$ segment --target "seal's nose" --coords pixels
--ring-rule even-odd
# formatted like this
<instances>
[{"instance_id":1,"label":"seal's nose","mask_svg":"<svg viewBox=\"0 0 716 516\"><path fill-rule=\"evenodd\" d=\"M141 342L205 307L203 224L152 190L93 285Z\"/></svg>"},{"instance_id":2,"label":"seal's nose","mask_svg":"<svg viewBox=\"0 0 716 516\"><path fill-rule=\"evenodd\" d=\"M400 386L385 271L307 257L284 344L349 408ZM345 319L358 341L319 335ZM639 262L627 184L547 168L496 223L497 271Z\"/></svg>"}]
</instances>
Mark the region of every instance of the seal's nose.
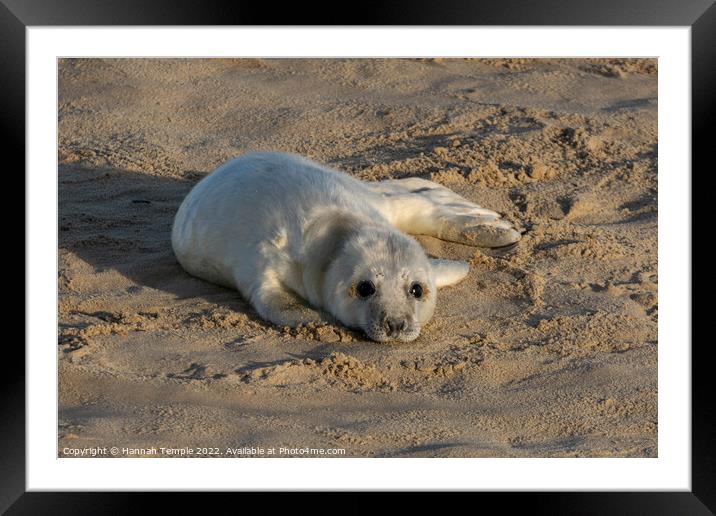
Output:
<instances>
[{"instance_id":1,"label":"seal's nose","mask_svg":"<svg viewBox=\"0 0 716 516\"><path fill-rule=\"evenodd\" d=\"M391 337L396 337L399 333L405 329L406 325L405 319L393 318L386 318L384 325L387 332Z\"/></svg>"}]
</instances>

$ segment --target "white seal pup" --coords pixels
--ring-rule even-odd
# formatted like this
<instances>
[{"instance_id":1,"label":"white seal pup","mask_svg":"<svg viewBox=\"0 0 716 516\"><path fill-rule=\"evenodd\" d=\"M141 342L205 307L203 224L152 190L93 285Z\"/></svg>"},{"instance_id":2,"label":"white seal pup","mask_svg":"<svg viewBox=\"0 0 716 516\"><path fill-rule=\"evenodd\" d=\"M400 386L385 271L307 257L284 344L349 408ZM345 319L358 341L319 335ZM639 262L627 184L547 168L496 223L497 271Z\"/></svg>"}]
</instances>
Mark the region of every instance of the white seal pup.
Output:
<instances>
[{"instance_id":1,"label":"white seal pup","mask_svg":"<svg viewBox=\"0 0 716 516\"><path fill-rule=\"evenodd\" d=\"M196 277L237 290L250 302L261 317L277 325L291 327L324 320L318 310L327 311L345 326L363 331L370 339L380 342L392 340L413 341L434 312L437 288L457 283L469 273L467 262L429 259L417 241L406 234L422 234L476 246L497 247L515 243L521 235L496 213L466 200L445 187L424 179L414 178L367 183L294 154L271 152L256 152L232 159L201 180L184 199L175 217L172 233L173 252L185 270Z\"/></svg>"}]
</instances>

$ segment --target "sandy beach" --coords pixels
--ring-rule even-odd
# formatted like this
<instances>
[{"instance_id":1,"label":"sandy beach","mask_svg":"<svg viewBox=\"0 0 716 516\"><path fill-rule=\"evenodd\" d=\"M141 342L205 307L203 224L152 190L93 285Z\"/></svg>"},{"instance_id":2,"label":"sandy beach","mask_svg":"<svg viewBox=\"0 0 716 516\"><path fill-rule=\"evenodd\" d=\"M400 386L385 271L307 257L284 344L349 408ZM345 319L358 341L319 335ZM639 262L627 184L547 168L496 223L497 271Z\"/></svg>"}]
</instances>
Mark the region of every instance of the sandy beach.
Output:
<instances>
[{"instance_id":1,"label":"sandy beach","mask_svg":"<svg viewBox=\"0 0 716 516\"><path fill-rule=\"evenodd\" d=\"M58 258L59 456L72 455L65 450L92 447L209 449L192 456L235 456L240 447L342 449L347 457L657 457L657 62L647 59L68 59L58 62L59 253ZM368 181L409 177L429 178L502 215L524 232L519 244L501 249L482 249L420 236L419 240L430 256L467 260L472 268L463 283L440 290L436 312L417 340L407 344L379 344L336 324L281 329L263 321L238 293L189 276L177 263L170 244L171 224L179 204L195 183L225 161L256 149L298 153ZM136 456L175 456L157 451Z\"/></svg>"}]
</instances>

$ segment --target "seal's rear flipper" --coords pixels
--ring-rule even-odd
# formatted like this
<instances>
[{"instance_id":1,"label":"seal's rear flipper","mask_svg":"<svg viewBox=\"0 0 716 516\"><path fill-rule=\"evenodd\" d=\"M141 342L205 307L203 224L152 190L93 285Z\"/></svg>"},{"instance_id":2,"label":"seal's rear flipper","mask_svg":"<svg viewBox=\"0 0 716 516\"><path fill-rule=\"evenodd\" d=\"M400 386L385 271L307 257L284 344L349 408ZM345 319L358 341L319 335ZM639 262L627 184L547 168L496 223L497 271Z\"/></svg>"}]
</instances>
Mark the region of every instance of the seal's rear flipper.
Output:
<instances>
[{"instance_id":1,"label":"seal's rear flipper","mask_svg":"<svg viewBox=\"0 0 716 516\"><path fill-rule=\"evenodd\" d=\"M467 262L441 259L435 259L431 258L430 262L435 279L437 288L456 284L466 277L469 272L469 266Z\"/></svg>"}]
</instances>

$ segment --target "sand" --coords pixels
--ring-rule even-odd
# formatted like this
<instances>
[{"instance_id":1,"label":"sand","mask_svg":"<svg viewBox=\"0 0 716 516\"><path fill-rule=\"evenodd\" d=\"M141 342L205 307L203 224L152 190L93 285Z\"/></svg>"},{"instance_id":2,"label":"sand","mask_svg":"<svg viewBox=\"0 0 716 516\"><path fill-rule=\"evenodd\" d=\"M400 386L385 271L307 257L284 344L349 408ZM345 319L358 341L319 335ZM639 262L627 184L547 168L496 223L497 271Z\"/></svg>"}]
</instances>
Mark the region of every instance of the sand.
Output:
<instances>
[{"instance_id":1,"label":"sand","mask_svg":"<svg viewBox=\"0 0 716 516\"><path fill-rule=\"evenodd\" d=\"M657 455L657 73L656 60L562 59L271 60L265 59L166 60L71 59L59 62L59 340L59 456L87 447L146 448L133 456L173 456L158 449L191 447L193 456L233 456L238 448L342 449L348 457L653 457ZM226 160L254 149L297 152L367 180L417 176L440 182L475 202L498 211L524 231L523 239L512 248L489 250L418 237L431 256L469 260L472 268L466 281L440 291L436 313L417 341L407 344L378 344L334 324L290 330L263 322L238 293L190 277L176 262L169 243L173 215L192 184ZM281 456L307 456L296 449Z\"/></svg>"}]
</instances>

